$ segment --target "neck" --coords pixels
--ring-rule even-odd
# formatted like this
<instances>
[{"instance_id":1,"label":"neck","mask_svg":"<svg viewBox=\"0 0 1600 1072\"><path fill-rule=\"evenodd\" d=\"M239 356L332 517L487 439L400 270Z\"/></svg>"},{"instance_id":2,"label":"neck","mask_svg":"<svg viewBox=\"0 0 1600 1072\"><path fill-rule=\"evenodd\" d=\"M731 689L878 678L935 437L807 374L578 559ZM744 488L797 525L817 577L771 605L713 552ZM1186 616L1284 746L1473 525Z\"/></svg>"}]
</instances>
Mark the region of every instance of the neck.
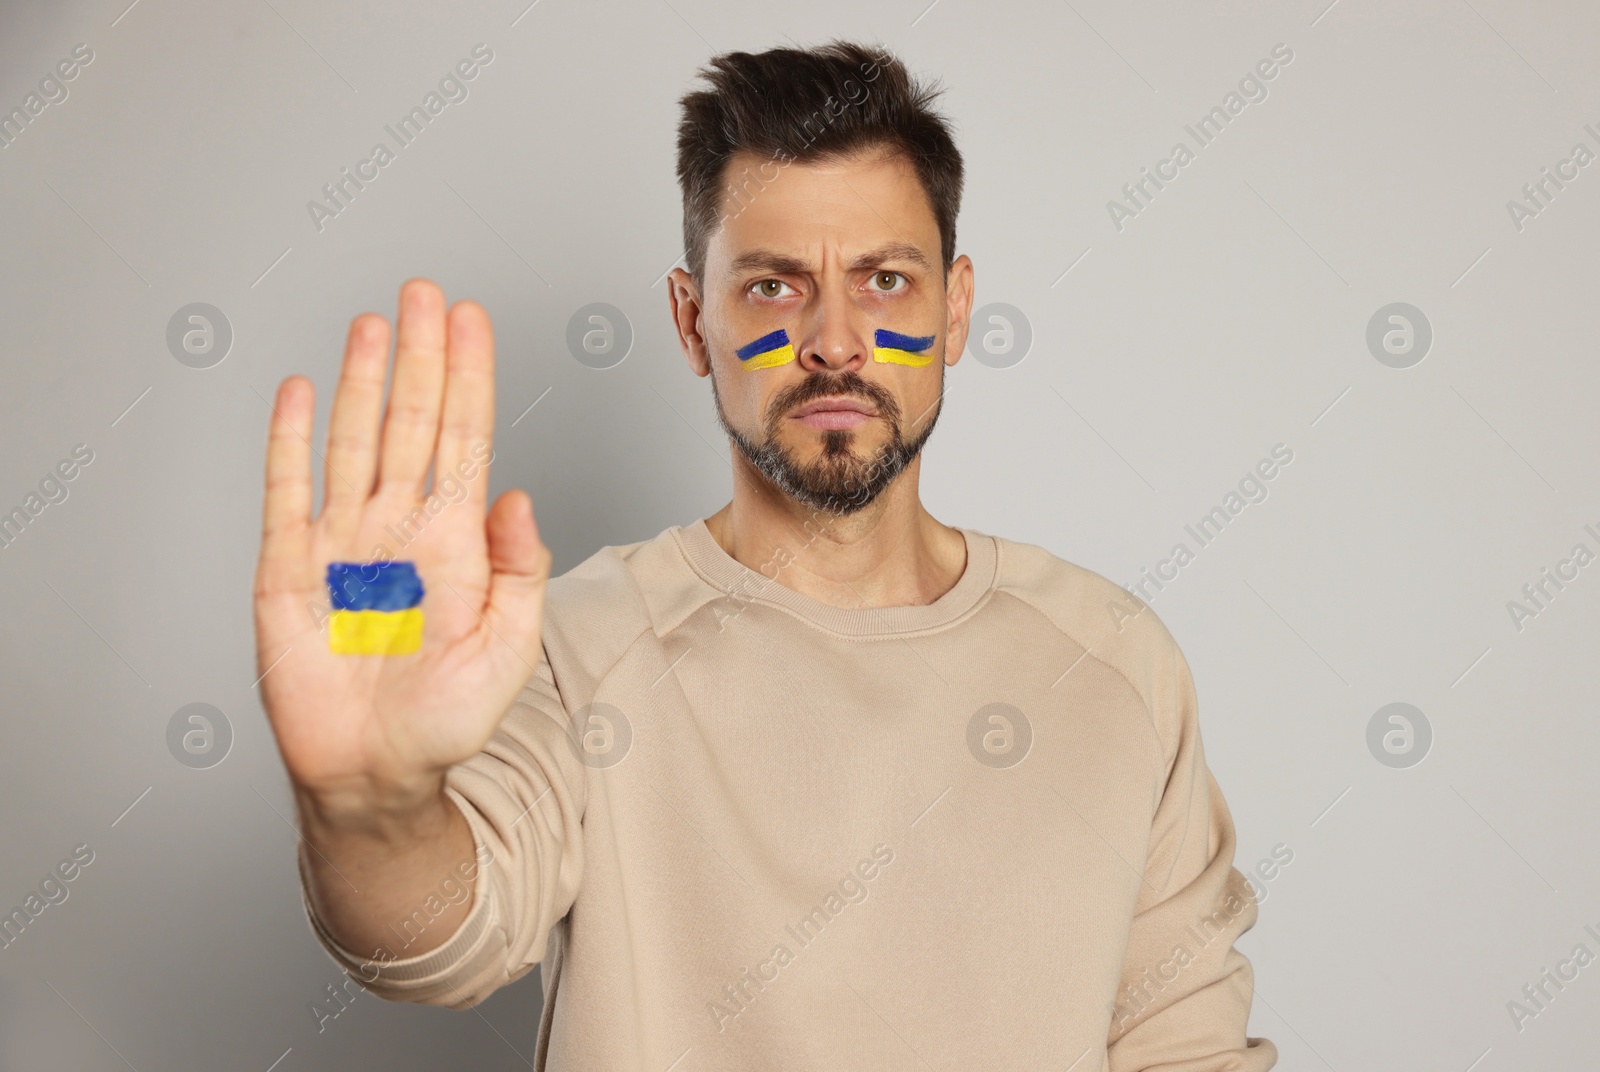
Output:
<instances>
[{"instance_id":1,"label":"neck","mask_svg":"<svg viewBox=\"0 0 1600 1072\"><path fill-rule=\"evenodd\" d=\"M864 608L930 604L958 581L966 566L965 541L960 531L931 517L918 497L919 455L877 499L853 514L841 515L800 503L777 490L735 450L733 500L704 521L715 541L735 560L794 590L835 607Z\"/></svg>"}]
</instances>

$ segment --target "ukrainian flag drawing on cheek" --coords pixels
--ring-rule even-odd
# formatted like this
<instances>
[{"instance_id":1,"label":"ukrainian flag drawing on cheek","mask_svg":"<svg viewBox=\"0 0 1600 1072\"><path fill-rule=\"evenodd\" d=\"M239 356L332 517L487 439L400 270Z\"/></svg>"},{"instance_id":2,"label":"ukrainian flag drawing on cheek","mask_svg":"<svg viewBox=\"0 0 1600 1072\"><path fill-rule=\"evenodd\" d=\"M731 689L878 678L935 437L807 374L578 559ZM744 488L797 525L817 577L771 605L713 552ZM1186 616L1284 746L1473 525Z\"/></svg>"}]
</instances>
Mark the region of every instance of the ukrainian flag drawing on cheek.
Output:
<instances>
[{"instance_id":1,"label":"ukrainian flag drawing on cheek","mask_svg":"<svg viewBox=\"0 0 1600 1072\"><path fill-rule=\"evenodd\" d=\"M937 336L912 336L880 328L875 330L874 362L902 364L913 367L923 367L935 360L936 354L928 352Z\"/></svg>"},{"instance_id":2,"label":"ukrainian flag drawing on cheek","mask_svg":"<svg viewBox=\"0 0 1600 1072\"><path fill-rule=\"evenodd\" d=\"M776 367L795 360L796 356L785 330L781 328L736 349L735 354L746 369L752 370Z\"/></svg>"},{"instance_id":3,"label":"ukrainian flag drawing on cheek","mask_svg":"<svg viewBox=\"0 0 1600 1072\"><path fill-rule=\"evenodd\" d=\"M330 651L337 654L377 655L408 655L420 650L423 616L420 606L424 590L413 564L409 562L335 563L328 565L327 579L333 611L328 620Z\"/></svg>"}]
</instances>

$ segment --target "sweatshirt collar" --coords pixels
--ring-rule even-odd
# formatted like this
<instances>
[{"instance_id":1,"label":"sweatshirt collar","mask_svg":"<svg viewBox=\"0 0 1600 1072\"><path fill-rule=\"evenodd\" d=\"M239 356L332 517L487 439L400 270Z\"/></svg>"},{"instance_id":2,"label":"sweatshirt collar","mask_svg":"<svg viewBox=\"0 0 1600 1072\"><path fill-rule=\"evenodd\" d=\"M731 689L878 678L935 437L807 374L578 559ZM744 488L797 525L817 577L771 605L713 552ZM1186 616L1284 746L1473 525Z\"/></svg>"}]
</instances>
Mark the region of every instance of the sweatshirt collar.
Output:
<instances>
[{"instance_id":1,"label":"sweatshirt collar","mask_svg":"<svg viewBox=\"0 0 1600 1072\"><path fill-rule=\"evenodd\" d=\"M974 610L997 583L999 552L994 536L960 527L966 543L966 565L956 584L930 604L866 608L837 607L811 597L771 579L778 567L774 564L765 574L744 565L722 549L701 518L685 526L674 526L669 530L692 570L736 606L742 602L754 602L781 608L826 631L848 637L896 636L936 629L953 624Z\"/></svg>"}]
</instances>

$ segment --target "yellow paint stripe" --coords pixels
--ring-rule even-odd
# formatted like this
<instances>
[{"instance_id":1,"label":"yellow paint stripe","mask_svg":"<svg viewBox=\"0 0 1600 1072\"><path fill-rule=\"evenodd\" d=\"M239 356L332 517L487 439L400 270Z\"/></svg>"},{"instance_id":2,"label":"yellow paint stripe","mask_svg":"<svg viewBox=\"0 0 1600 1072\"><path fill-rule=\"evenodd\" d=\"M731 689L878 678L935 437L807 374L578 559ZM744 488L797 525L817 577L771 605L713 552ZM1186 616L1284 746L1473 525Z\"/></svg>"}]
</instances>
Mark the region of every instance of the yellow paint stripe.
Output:
<instances>
[{"instance_id":1,"label":"yellow paint stripe","mask_svg":"<svg viewBox=\"0 0 1600 1072\"><path fill-rule=\"evenodd\" d=\"M793 349L792 344L786 343L782 346L756 355L740 363L747 369L762 369L780 366L794 360L796 356Z\"/></svg>"},{"instance_id":2,"label":"yellow paint stripe","mask_svg":"<svg viewBox=\"0 0 1600 1072\"><path fill-rule=\"evenodd\" d=\"M921 354L894 348L882 347L875 347L873 353L875 362L901 364L913 367L923 367L933 362L937 355L931 352Z\"/></svg>"},{"instance_id":3,"label":"yellow paint stripe","mask_svg":"<svg viewBox=\"0 0 1600 1072\"><path fill-rule=\"evenodd\" d=\"M406 655L418 651L421 644L423 613L419 606L400 611L354 610L335 610L328 619L330 651L337 654L377 655Z\"/></svg>"}]
</instances>

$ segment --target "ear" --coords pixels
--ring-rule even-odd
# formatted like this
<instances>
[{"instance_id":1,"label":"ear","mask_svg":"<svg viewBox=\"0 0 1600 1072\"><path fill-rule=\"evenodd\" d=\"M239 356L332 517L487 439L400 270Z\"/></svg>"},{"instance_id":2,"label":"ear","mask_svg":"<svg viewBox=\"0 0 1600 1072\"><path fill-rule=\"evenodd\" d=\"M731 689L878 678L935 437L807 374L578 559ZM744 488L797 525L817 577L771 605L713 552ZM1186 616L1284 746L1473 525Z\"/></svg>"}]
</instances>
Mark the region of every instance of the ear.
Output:
<instances>
[{"instance_id":1,"label":"ear","mask_svg":"<svg viewBox=\"0 0 1600 1072\"><path fill-rule=\"evenodd\" d=\"M970 327L970 320L974 291L974 273L970 258L963 254L957 258L950 268L946 281L947 319L945 354L945 366L954 366L963 355Z\"/></svg>"},{"instance_id":2,"label":"ear","mask_svg":"<svg viewBox=\"0 0 1600 1072\"><path fill-rule=\"evenodd\" d=\"M699 377L710 375L711 367L708 347L700 329L703 307L699 291L691 275L683 269L674 267L668 274L668 293L671 312L680 345L692 371Z\"/></svg>"}]
</instances>

